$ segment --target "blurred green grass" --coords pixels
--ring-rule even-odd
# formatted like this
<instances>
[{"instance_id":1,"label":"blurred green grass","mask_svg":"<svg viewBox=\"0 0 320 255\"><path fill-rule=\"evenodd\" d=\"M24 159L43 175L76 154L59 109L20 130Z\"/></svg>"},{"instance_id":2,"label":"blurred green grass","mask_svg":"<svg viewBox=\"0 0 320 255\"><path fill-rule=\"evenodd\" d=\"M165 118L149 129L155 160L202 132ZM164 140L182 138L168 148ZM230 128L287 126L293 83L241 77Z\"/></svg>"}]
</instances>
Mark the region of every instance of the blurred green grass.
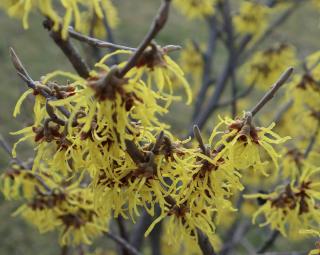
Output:
<instances>
[{"instance_id":1,"label":"blurred green grass","mask_svg":"<svg viewBox=\"0 0 320 255\"><path fill-rule=\"evenodd\" d=\"M30 101L24 105L22 117L14 120L12 113L15 103L25 86L18 78L11 64L8 51L9 47L13 47L21 58L34 79L54 70L59 69L72 71L72 68L61 52L50 39L47 32L41 27L42 18L36 15L31 18L30 30L23 30L20 22L9 18L4 13L0 12L0 78L0 132L11 144L16 138L9 135L10 131L19 129L29 122L28 117L32 108ZM41 254L45 255L58 254L56 238L55 234L42 235L19 218L13 218L9 215L19 206L11 202L5 202L0 198L0 216L2 220L0 226L0 254L21 255ZM263 45L268 45L276 41L291 42L297 46L301 57L305 56L311 52L319 49L320 29L320 14L308 6L299 10L280 30L275 32L271 39ZM125 45L136 46L147 31L160 2L152 0L137 1L117 0L120 12L121 22L115 34L117 42ZM181 44L188 39L194 39L201 41L206 39L206 25L202 21L190 22L183 17L174 9L168 24L157 39L159 44ZM182 103L173 104L172 110L166 119L174 128L178 135L182 134L189 125L191 108L186 106ZM215 65L218 71L223 67L225 52L223 47L219 45L215 61ZM0 168L4 169L10 158L0 149ZM22 147L22 151L26 148Z\"/></svg>"}]
</instances>

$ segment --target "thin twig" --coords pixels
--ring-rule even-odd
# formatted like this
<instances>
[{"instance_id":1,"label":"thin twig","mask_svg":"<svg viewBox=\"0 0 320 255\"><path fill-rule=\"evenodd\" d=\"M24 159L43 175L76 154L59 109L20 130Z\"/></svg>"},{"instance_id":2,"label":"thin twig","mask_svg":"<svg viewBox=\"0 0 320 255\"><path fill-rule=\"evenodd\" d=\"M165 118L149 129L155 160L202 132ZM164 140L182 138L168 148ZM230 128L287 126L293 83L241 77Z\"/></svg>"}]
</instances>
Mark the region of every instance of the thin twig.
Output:
<instances>
[{"instance_id":1,"label":"thin twig","mask_svg":"<svg viewBox=\"0 0 320 255\"><path fill-rule=\"evenodd\" d=\"M258 249L257 253L263 253L267 251L268 249L272 247L274 243L277 239L280 233L278 230L274 230L269 237L262 245L260 249Z\"/></svg>"},{"instance_id":2,"label":"thin twig","mask_svg":"<svg viewBox=\"0 0 320 255\"><path fill-rule=\"evenodd\" d=\"M155 37L162 29L166 23L167 19L168 19L171 0L163 0L163 3L159 10L157 15L149 31L134 53L130 58L127 63L119 72L119 77L124 77L126 74L128 72L134 67L146 48L148 47L151 42Z\"/></svg>"},{"instance_id":3,"label":"thin twig","mask_svg":"<svg viewBox=\"0 0 320 255\"><path fill-rule=\"evenodd\" d=\"M230 100L227 100L222 102L216 105L220 108L228 106L233 103L234 100L238 100L245 97L250 94L253 90L253 87L254 89L256 83L254 81L250 86L240 93L234 97Z\"/></svg>"},{"instance_id":4,"label":"thin twig","mask_svg":"<svg viewBox=\"0 0 320 255\"><path fill-rule=\"evenodd\" d=\"M320 120L318 120L317 123L316 129L314 133L311 137L308 145L304 153L304 157L305 159L308 158L308 157L314 146L316 142L320 129Z\"/></svg>"},{"instance_id":5,"label":"thin twig","mask_svg":"<svg viewBox=\"0 0 320 255\"><path fill-rule=\"evenodd\" d=\"M227 82L230 77L230 71L233 64L235 60L229 57L227 62L220 76L217 81L217 84L213 93L206 108L202 110L198 116L198 118L193 121L192 125L197 124L200 129L204 126L207 121L209 117L216 109L222 94L226 86L225 86ZM271 32L277 28L287 20L293 12L290 12L289 15L284 14L279 17L266 31L266 35L262 35L263 39L261 42L266 39L270 36ZM245 53L246 48L252 39L252 35L245 35L237 48L237 59ZM193 137L192 128L190 128L187 136ZM246 59L242 56L240 61L238 61L238 65ZM246 57L250 55L247 54Z\"/></svg>"},{"instance_id":6,"label":"thin twig","mask_svg":"<svg viewBox=\"0 0 320 255\"><path fill-rule=\"evenodd\" d=\"M47 93L44 89L38 89L36 82L32 79L26 69L22 63L20 59L15 52L13 48L10 47L10 50L11 60L18 74L22 80L26 83L28 87L39 93L47 99L50 100L55 100L56 98ZM70 115L69 111L63 107L59 106L56 108L63 114L67 117L71 116Z\"/></svg>"},{"instance_id":7,"label":"thin twig","mask_svg":"<svg viewBox=\"0 0 320 255\"><path fill-rule=\"evenodd\" d=\"M209 87L211 83L211 75L213 67L213 61L214 55L216 48L216 44L218 36L217 22L215 16L212 16L207 18L208 23L207 21L209 31L209 35L207 45L207 49L205 53L203 55L203 60L204 64L202 76L202 84L199 92L196 98L196 100L192 117L193 122L199 113L205 100L205 96Z\"/></svg>"},{"instance_id":8,"label":"thin twig","mask_svg":"<svg viewBox=\"0 0 320 255\"><path fill-rule=\"evenodd\" d=\"M119 244L127 250L132 255L142 255L137 251L135 247L134 247L128 242L122 238L110 232L105 232L105 235L114 241Z\"/></svg>"},{"instance_id":9,"label":"thin twig","mask_svg":"<svg viewBox=\"0 0 320 255\"><path fill-rule=\"evenodd\" d=\"M137 49L129 47L112 43L113 42L108 42L92 37L77 32L70 26L68 30L69 32L70 37L77 40L81 42L87 43L88 45L100 48L106 48L114 50L125 50L134 51Z\"/></svg>"},{"instance_id":10,"label":"thin twig","mask_svg":"<svg viewBox=\"0 0 320 255\"><path fill-rule=\"evenodd\" d=\"M116 220L118 226L120 237L127 242L129 242L128 234L122 217L120 215ZM122 254L125 255L130 255L130 254L126 248L125 247L121 247L123 248L122 250Z\"/></svg>"},{"instance_id":11,"label":"thin twig","mask_svg":"<svg viewBox=\"0 0 320 255\"><path fill-rule=\"evenodd\" d=\"M257 104L257 105L252 108L250 112L251 112L253 117L254 116L273 98L275 94L286 82L289 78L293 72L294 68L290 67L281 75L278 81L277 80L268 92L267 92Z\"/></svg>"},{"instance_id":12,"label":"thin twig","mask_svg":"<svg viewBox=\"0 0 320 255\"><path fill-rule=\"evenodd\" d=\"M236 245L241 242L241 241L245 235L249 230L251 225L250 222L242 222L241 225L239 221L237 221L232 227L228 233L227 237L231 236L231 240L225 243L220 253L220 255L225 255L229 254Z\"/></svg>"}]
</instances>

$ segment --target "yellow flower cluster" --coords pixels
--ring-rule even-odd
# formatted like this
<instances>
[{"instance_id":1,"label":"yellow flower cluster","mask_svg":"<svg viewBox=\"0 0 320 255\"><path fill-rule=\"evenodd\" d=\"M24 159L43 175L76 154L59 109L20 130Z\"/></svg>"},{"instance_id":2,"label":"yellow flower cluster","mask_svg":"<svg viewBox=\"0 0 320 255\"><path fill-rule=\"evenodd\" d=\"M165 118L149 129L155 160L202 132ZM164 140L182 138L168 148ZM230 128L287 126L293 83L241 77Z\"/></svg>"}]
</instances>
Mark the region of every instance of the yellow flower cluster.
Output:
<instances>
[{"instance_id":1,"label":"yellow flower cluster","mask_svg":"<svg viewBox=\"0 0 320 255\"><path fill-rule=\"evenodd\" d=\"M258 36L266 29L268 22L268 17L270 12L269 8L265 5L254 2L248 1L241 1L241 5L240 7L239 14L234 17L234 20L236 31L241 34L251 34L254 36Z\"/></svg>"},{"instance_id":2,"label":"yellow flower cluster","mask_svg":"<svg viewBox=\"0 0 320 255\"><path fill-rule=\"evenodd\" d=\"M62 26L62 37L66 40L68 33L68 28L73 23L77 31L85 32L89 34L90 30L92 29L94 35L103 37L105 34L105 18L112 29L118 22L118 16L117 11L110 0L94 0L90 1L82 0L59 0L60 7L52 0L3 0L0 4L0 8L4 9L10 16L22 19L24 28L27 29L29 26L29 15L34 11L39 11L44 16L53 21L55 31L59 30L60 26ZM65 10L61 15L58 10L63 9Z\"/></svg>"},{"instance_id":3,"label":"yellow flower cluster","mask_svg":"<svg viewBox=\"0 0 320 255\"><path fill-rule=\"evenodd\" d=\"M281 232L282 235L292 237L300 236L300 230L307 228L311 228L314 226L318 226L320 217L320 213L318 209L320 180L318 176L320 169L310 165L305 164L299 177L295 183L294 179L290 184L278 186L274 192L267 194L261 194L247 195L246 198L260 198L263 204L255 213L253 217L253 223L259 215L263 215L266 220L260 226L270 225L271 229L275 229Z\"/></svg>"},{"instance_id":4,"label":"yellow flower cluster","mask_svg":"<svg viewBox=\"0 0 320 255\"><path fill-rule=\"evenodd\" d=\"M66 184L71 181L53 172L48 169L35 172L26 169L21 166L14 165L1 176L1 184L2 190L6 198L20 200L24 201L24 204L18 208L14 215L20 215L38 228L41 233L44 233L55 230L59 230L60 234L60 245L69 245L90 244L93 239L103 234L107 229L107 220L110 216L106 212L100 213L94 209L93 198L93 194L90 189L81 187L84 180L80 178L71 185Z\"/></svg>"},{"instance_id":5,"label":"yellow flower cluster","mask_svg":"<svg viewBox=\"0 0 320 255\"><path fill-rule=\"evenodd\" d=\"M215 5L217 1L218 0L174 0L173 3L179 11L190 19L203 18L210 15L214 14L215 10Z\"/></svg>"},{"instance_id":6,"label":"yellow flower cluster","mask_svg":"<svg viewBox=\"0 0 320 255\"><path fill-rule=\"evenodd\" d=\"M246 76L244 77L246 84L258 84L261 88L265 89L275 82L284 70L289 66L295 66L297 61L296 58L296 52L294 47L286 44L280 44L263 51L259 51L253 55L251 59L247 61L244 67Z\"/></svg>"}]
</instances>

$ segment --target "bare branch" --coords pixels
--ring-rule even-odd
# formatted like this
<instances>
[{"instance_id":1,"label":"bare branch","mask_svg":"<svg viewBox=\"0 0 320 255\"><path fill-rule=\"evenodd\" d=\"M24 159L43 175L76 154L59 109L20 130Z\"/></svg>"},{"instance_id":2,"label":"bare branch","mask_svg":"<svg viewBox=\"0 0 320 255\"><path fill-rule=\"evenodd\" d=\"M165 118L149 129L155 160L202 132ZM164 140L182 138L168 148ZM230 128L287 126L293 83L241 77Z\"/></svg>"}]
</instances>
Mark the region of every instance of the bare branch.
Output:
<instances>
[{"instance_id":1,"label":"bare branch","mask_svg":"<svg viewBox=\"0 0 320 255\"><path fill-rule=\"evenodd\" d=\"M198 118L194 120L192 124L197 124L199 127L201 129L207 121L209 117L216 109L222 94L225 89L227 81L230 77L230 71L235 60L229 57L227 62L220 76L217 81L217 84L208 104L203 111L199 111ZM289 11L289 15L284 14L277 19L266 31L266 36L262 35L263 39L261 42L269 37L272 31L277 28L287 20L294 11L290 12ZM245 50L249 43L252 39L252 35L245 35L237 47L237 54L236 58L238 58L245 53ZM189 128L188 136L192 136L192 128ZM243 57L240 58L242 59L238 61L238 65L246 59ZM245 56L249 56L248 54Z\"/></svg>"},{"instance_id":2,"label":"bare branch","mask_svg":"<svg viewBox=\"0 0 320 255\"><path fill-rule=\"evenodd\" d=\"M277 80L268 92L267 92L257 104L257 105L252 108L250 112L251 112L253 117L254 116L273 98L275 94L286 82L289 78L293 72L294 68L290 67L281 75L278 81Z\"/></svg>"},{"instance_id":3,"label":"bare branch","mask_svg":"<svg viewBox=\"0 0 320 255\"><path fill-rule=\"evenodd\" d=\"M232 97L231 112L234 119L237 113L237 101L236 97L237 93L236 74L237 59L236 56L237 54L234 43L235 39L234 31L229 1L227 0L226 0L222 2L220 7L222 10L223 17L225 26L225 30L227 35L226 44L229 54L229 58L234 59L234 63L230 66L231 86L231 93Z\"/></svg>"},{"instance_id":4,"label":"bare branch","mask_svg":"<svg viewBox=\"0 0 320 255\"><path fill-rule=\"evenodd\" d=\"M130 58L125 66L121 69L119 73L119 77L124 77L128 71L130 71L135 65L141 56L144 51L151 42L155 37L162 29L166 23L166 22L168 18L171 0L163 0L163 3L159 10L157 15L151 27L151 28L135 52Z\"/></svg>"},{"instance_id":5,"label":"bare branch","mask_svg":"<svg viewBox=\"0 0 320 255\"><path fill-rule=\"evenodd\" d=\"M133 230L132 231L130 243L131 243L133 247L134 247L138 250L140 250L142 246L144 238L144 234L147 229L152 222L152 217L144 210L142 215L139 220L134 226Z\"/></svg>"},{"instance_id":6,"label":"bare branch","mask_svg":"<svg viewBox=\"0 0 320 255\"><path fill-rule=\"evenodd\" d=\"M300 6L301 2L302 1L296 1L296 2L281 14L266 30L263 34L255 43L250 49L248 49L241 59L240 62L241 63L251 55L252 55L253 51L254 53L262 43L264 41L273 33L275 29L279 28L279 26L285 22L294 12Z\"/></svg>"},{"instance_id":7,"label":"bare branch","mask_svg":"<svg viewBox=\"0 0 320 255\"><path fill-rule=\"evenodd\" d=\"M122 217L120 215L116 220L118 226L120 237L124 240L129 243L128 233L127 232L125 224ZM122 246L123 250L122 248L122 254L125 255L130 255L130 252L126 249L127 248Z\"/></svg>"},{"instance_id":8,"label":"bare branch","mask_svg":"<svg viewBox=\"0 0 320 255\"><path fill-rule=\"evenodd\" d=\"M26 69L19 58L15 52L13 48L10 48L10 53L12 62L17 71L17 73L20 77L27 85L30 88L36 91L46 98L50 100L50 99L54 100L57 98L52 97L48 92L41 88L38 88L37 84L36 83L30 76L26 70ZM69 111L63 107L60 106L56 108L67 117L71 116L70 115Z\"/></svg>"},{"instance_id":9,"label":"bare branch","mask_svg":"<svg viewBox=\"0 0 320 255\"><path fill-rule=\"evenodd\" d=\"M204 255L216 255L216 254L213 247L212 246L208 238L201 230L197 229L198 239L198 244L203 254Z\"/></svg>"},{"instance_id":10,"label":"bare branch","mask_svg":"<svg viewBox=\"0 0 320 255\"><path fill-rule=\"evenodd\" d=\"M141 255L136 249L135 247L134 247L128 242L122 238L110 232L105 232L106 237L107 236L114 241L119 244L123 247L132 255Z\"/></svg>"},{"instance_id":11,"label":"bare branch","mask_svg":"<svg viewBox=\"0 0 320 255\"><path fill-rule=\"evenodd\" d=\"M61 31L53 31L52 28L52 21L50 20L46 20L43 22L43 26L49 31L51 37L59 48L61 49L72 65L77 72L81 77L87 79L90 75L90 70L88 66L82 58L77 50L73 45L68 38L65 41L61 36Z\"/></svg>"},{"instance_id":12,"label":"bare branch","mask_svg":"<svg viewBox=\"0 0 320 255\"><path fill-rule=\"evenodd\" d=\"M234 100L238 100L245 97L250 94L253 90L254 86L255 88L255 83L253 82L250 86L240 93L234 97L230 100L224 101L218 104L217 103L217 107L219 107L219 108L228 106L233 103Z\"/></svg>"},{"instance_id":13,"label":"bare branch","mask_svg":"<svg viewBox=\"0 0 320 255\"><path fill-rule=\"evenodd\" d=\"M202 77L202 84L199 92L196 98L196 100L192 117L192 120L195 120L197 115L200 111L204 103L206 94L209 87L211 83L211 78L213 59L216 47L216 44L218 36L218 31L216 18L213 16L207 18L208 23L207 21L209 32L210 32L207 44L207 49L203 56L204 65Z\"/></svg>"},{"instance_id":14,"label":"bare branch","mask_svg":"<svg viewBox=\"0 0 320 255\"><path fill-rule=\"evenodd\" d=\"M320 129L320 120L318 120L316 129L314 133L311 137L308 145L304 153L304 158L307 158L312 150L316 142Z\"/></svg>"},{"instance_id":15,"label":"bare branch","mask_svg":"<svg viewBox=\"0 0 320 255\"><path fill-rule=\"evenodd\" d=\"M271 248L278 237L280 233L279 231L275 230L271 233L271 235L270 236L261 247L257 252L258 253L262 253L266 252L269 248Z\"/></svg>"},{"instance_id":16,"label":"bare branch","mask_svg":"<svg viewBox=\"0 0 320 255\"><path fill-rule=\"evenodd\" d=\"M70 28L68 29L70 37L77 40L88 44L89 45L100 48L106 48L114 50L125 50L134 51L137 49L129 47L108 42L95 38L85 35L75 31L72 27L68 27Z\"/></svg>"},{"instance_id":17,"label":"bare branch","mask_svg":"<svg viewBox=\"0 0 320 255\"><path fill-rule=\"evenodd\" d=\"M69 253L69 247L65 245L61 247L61 255L68 255Z\"/></svg>"}]
</instances>

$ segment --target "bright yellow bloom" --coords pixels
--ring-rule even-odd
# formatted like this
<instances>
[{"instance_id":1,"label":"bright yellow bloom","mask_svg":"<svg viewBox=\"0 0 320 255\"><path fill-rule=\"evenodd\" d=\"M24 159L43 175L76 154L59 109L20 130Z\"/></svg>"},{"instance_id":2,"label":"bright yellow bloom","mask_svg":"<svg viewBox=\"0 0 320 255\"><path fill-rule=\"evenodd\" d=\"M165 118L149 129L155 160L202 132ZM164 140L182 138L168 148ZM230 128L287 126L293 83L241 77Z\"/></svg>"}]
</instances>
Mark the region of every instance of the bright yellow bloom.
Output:
<instances>
[{"instance_id":1,"label":"bright yellow bloom","mask_svg":"<svg viewBox=\"0 0 320 255\"><path fill-rule=\"evenodd\" d=\"M135 81L142 79L143 75L147 75L146 79L149 89L153 88L157 88L159 93L162 97L168 101L165 107L168 107L173 100L180 97L174 97L173 94L176 85L182 85L186 93L187 97L187 104L190 104L192 101L192 94L189 83L187 81L184 76L184 73L176 62L171 59L168 55L168 52L166 48L162 48L154 43L145 50L145 51L139 59L135 67L130 70L125 77L129 77ZM132 52L128 51L118 51L113 54L132 54ZM108 56L108 55L98 62L103 64ZM126 62L124 62L119 65L121 66L125 65Z\"/></svg>"},{"instance_id":2,"label":"bright yellow bloom","mask_svg":"<svg viewBox=\"0 0 320 255\"><path fill-rule=\"evenodd\" d=\"M304 228L312 227L315 224L320 224L319 218L320 214L317 203L319 202L320 196L319 188L320 184L318 176L320 169L309 165L304 165L303 170L296 184L293 180L290 184L278 186L275 191L269 194L261 194L247 195L246 198L260 198L264 203L256 212L253 217L253 223L259 215L263 215L266 220L259 226L265 226L270 225L271 229L275 229L280 231L282 235L293 237L299 235L299 231Z\"/></svg>"},{"instance_id":3,"label":"bright yellow bloom","mask_svg":"<svg viewBox=\"0 0 320 255\"><path fill-rule=\"evenodd\" d=\"M250 113L245 113L243 118L234 120L228 119L222 120L221 124L227 125L229 131L222 135L222 137L219 142L215 145L217 149L220 145L222 148L218 153L216 161L221 157L229 159L234 168L245 170L251 167L255 170L259 170L264 172L264 168L268 161L264 161L262 152L266 153L271 159L274 164L276 171L278 168L278 159L280 156L275 150L272 145L275 144L282 144L290 138L288 137L282 138L271 130L275 125L273 122L268 128L260 127L255 127L252 121L252 117ZM220 132L213 132L210 139L211 142Z\"/></svg>"}]
</instances>

